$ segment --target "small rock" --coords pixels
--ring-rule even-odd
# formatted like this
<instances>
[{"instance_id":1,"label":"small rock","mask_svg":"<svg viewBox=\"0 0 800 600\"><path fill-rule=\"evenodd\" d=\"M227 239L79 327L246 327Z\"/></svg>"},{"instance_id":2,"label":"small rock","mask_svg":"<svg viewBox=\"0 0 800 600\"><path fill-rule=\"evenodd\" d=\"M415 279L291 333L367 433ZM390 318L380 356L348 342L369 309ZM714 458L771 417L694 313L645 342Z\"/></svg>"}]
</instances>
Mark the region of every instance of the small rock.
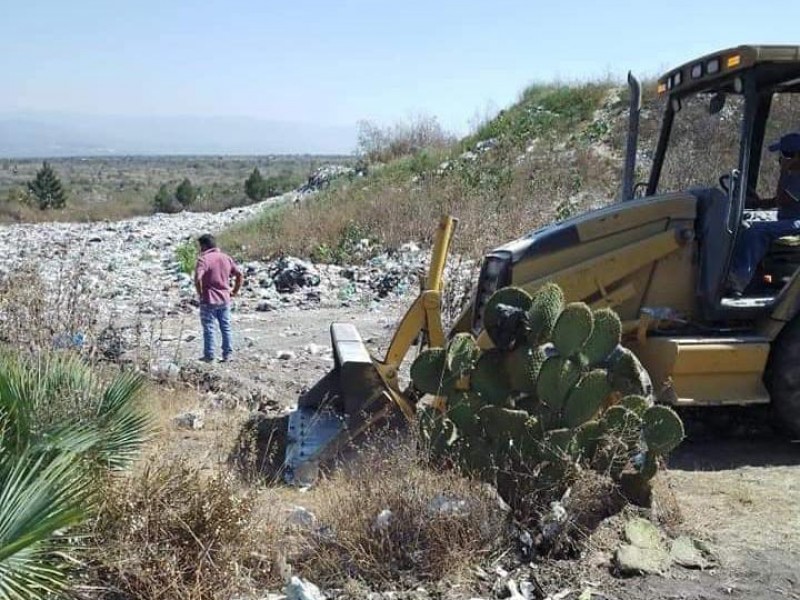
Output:
<instances>
[{"instance_id":1,"label":"small rock","mask_svg":"<svg viewBox=\"0 0 800 600\"><path fill-rule=\"evenodd\" d=\"M316 516L310 511L304 507L300 506L296 506L289 510L286 520L287 524L308 528L313 526L316 522Z\"/></svg>"},{"instance_id":2,"label":"small rock","mask_svg":"<svg viewBox=\"0 0 800 600\"><path fill-rule=\"evenodd\" d=\"M260 300L256 305L255 310L258 312L268 312L272 311L277 310L277 307L271 302L267 300Z\"/></svg>"},{"instance_id":3,"label":"small rock","mask_svg":"<svg viewBox=\"0 0 800 600\"><path fill-rule=\"evenodd\" d=\"M304 347L304 351L305 351L313 356L317 356L327 351L329 348L325 346L313 343L309 343Z\"/></svg>"},{"instance_id":4,"label":"small rock","mask_svg":"<svg viewBox=\"0 0 800 600\"><path fill-rule=\"evenodd\" d=\"M175 426L180 429L185 429L198 430L204 428L204 411L200 410L188 411L177 416L172 420Z\"/></svg>"},{"instance_id":5,"label":"small rock","mask_svg":"<svg viewBox=\"0 0 800 600\"><path fill-rule=\"evenodd\" d=\"M292 360L296 359L296 353L292 351L288 350L280 350L276 352L276 358L280 360Z\"/></svg>"},{"instance_id":6,"label":"small rock","mask_svg":"<svg viewBox=\"0 0 800 600\"><path fill-rule=\"evenodd\" d=\"M326 598L317 586L306 580L293 575L283 590L288 600L325 600Z\"/></svg>"}]
</instances>

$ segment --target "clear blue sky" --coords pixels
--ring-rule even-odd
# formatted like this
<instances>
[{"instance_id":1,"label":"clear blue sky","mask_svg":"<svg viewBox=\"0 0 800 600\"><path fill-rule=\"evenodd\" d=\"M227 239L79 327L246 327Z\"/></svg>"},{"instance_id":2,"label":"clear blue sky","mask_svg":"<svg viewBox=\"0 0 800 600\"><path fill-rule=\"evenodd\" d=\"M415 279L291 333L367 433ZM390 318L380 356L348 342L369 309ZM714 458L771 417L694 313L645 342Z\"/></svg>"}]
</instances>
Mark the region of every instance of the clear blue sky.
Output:
<instances>
[{"instance_id":1,"label":"clear blue sky","mask_svg":"<svg viewBox=\"0 0 800 600\"><path fill-rule=\"evenodd\" d=\"M58 111L121 115L231 115L329 125L350 125L363 118L386 122L416 113L435 115L449 128L463 132L478 113L510 103L528 82L593 78L610 74L622 79L629 68L639 75L651 75L696 55L741 43L800 43L800 5L799 1L691 0L640 1L536 0L519 1L423 0L382 1L378 0L212 0L179 2L167 0L0 0L0 111Z\"/></svg>"}]
</instances>

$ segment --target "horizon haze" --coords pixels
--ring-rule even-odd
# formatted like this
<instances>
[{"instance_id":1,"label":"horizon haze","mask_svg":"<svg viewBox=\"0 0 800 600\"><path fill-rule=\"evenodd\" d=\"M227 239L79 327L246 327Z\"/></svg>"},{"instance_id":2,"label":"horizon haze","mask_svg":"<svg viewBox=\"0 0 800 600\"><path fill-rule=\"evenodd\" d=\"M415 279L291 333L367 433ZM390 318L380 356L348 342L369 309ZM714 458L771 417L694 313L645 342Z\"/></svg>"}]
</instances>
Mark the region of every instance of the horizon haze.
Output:
<instances>
[{"instance_id":1,"label":"horizon haze","mask_svg":"<svg viewBox=\"0 0 800 600\"><path fill-rule=\"evenodd\" d=\"M145 0L127 5L99 0L32 0L7 6L0 22L0 69L4 75L4 93L0 95L0 156L136 153L351 153L356 145L356 123L362 119L385 125L417 115L435 116L446 130L461 135L517 98L520 91L532 82L573 81L613 78L622 81L628 70L645 79L699 55L746 43L796 44L800 4L766 1L755 6L748 0L676 0L666 5L614 0L607 2L542 3L517 0L454 0L389 2L300 0L290 3L249 0Z\"/></svg>"}]
</instances>

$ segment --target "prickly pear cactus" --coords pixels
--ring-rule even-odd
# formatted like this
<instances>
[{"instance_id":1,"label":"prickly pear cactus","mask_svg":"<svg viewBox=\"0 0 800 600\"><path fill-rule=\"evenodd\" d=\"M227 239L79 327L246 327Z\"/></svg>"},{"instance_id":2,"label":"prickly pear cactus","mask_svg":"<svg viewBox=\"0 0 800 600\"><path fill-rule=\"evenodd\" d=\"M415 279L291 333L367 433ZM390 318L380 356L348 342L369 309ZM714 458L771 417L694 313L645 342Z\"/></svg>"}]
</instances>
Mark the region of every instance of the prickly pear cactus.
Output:
<instances>
[{"instance_id":1,"label":"prickly pear cactus","mask_svg":"<svg viewBox=\"0 0 800 600\"><path fill-rule=\"evenodd\" d=\"M481 349L472 334L459 333L445 347L423 350L411 367L412 382L419 392L447 398L445 411L422 407L419 426L433 456L446 459L466 473L493 482L533 482L532 492L562 493L578 470L591 469L610 475L633 501L646 502L660 459L675 448L684 437L683 425L675 412L665 406L653 406L652 388L648 375L634 354L620 345L622 327L619 317L610 309L593 310L583 302L566 304L560 287L549 282L533 295L514 287L500 289L490 298L484 313L485 328L494 348ZM524 477L508 476L524 472ZM520 492L506 489L509 494Z\"/></svg>"}]
</instances>

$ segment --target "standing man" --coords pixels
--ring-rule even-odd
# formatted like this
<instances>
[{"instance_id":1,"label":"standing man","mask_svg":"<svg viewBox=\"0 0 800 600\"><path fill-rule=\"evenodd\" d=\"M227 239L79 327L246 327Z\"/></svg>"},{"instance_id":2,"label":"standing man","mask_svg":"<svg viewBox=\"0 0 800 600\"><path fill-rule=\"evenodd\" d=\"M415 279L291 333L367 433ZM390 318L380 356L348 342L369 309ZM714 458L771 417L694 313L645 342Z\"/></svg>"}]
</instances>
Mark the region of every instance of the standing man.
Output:
<instances>
[{"instance_id":1,"label":"standing man","mask_svg":"<svg viewBox=\"0 0 800 600\"><path fill-rule=\"evenodd\" d=\"M203 331L203 352L202 361L211 363L214 359L214 339L215 319L219 324L222 340L222 362L228 362L232 357L231 324L231 298L237 295L243 282L243 274L232 258L218 249L214 237L208 233L198 237L200 253L195 269L195 285L199 298L201 323ZM234 277L233 289L230 288L230 278Z\"/></svg>"}]
</instances>

